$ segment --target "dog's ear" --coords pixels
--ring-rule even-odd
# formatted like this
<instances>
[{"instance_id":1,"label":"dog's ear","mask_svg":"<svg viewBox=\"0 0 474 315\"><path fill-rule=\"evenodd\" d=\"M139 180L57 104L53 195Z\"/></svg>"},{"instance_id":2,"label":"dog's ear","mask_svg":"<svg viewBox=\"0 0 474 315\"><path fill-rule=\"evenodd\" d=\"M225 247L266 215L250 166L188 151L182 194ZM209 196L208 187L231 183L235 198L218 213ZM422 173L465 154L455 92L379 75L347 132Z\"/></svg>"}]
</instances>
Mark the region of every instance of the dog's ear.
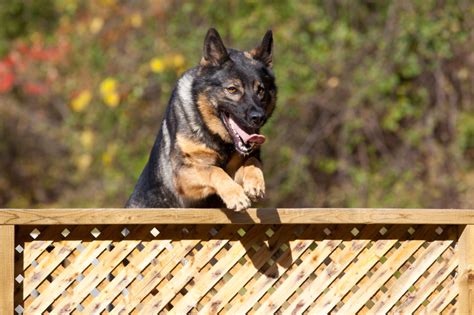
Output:
<instances>
[{"instance_id":1,"label":"dog's ear","mask_svg":"<svg viewBox=\"0 0 474 315\"><path fill-rule=\"evenodd\" d=\"M273 37L272 30L268 30L265 34L260 45L254 49L250 51L250 53L254 59L256 59L262 62L268 67L272 68L272 61L273 41Z\"/></svg>"},{"instance_id":2,"label":"dog's ear","mask_svg":"<svg viewBox=\"0 0 474 315\"><path fill-rule=\"evenodd\" d=\"M216 66L221 65L228 60L229 60L229 56L227 51L219 34L216 29L210 28L207 33L204 42L203 52L203 56L200 63L202 66L211 65Z\"/></svg>"}]
</instances>

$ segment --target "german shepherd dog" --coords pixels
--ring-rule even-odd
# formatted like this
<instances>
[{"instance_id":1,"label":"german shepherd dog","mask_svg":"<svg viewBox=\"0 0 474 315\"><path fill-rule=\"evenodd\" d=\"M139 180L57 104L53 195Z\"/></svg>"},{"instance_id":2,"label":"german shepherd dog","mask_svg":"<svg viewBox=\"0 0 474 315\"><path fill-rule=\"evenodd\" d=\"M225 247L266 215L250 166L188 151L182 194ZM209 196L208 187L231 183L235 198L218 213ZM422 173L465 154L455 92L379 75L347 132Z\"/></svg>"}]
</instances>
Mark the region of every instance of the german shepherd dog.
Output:
<instances>
[{"instance_id":1,"label":"german shepherd dog","mask_svg":"<svg viewBox=\"0 0 474 315\"><path fill-rule=\"evenodd\" d=\"M176 85L168 105L164 119L147 163L126 206L130 208L207 207L225 207L238 211L251 207L251 201L257 201L265 196L265 185L260 158L260 146L266 138L258 132L271 115L275 107L277 91L272 66L273 39L271 30L267 31L260 45L250 51L241 51L225 47L217 30L210 28L205 38L202 58L198 66L185 72Z\"/></svg>"}]
</instances>

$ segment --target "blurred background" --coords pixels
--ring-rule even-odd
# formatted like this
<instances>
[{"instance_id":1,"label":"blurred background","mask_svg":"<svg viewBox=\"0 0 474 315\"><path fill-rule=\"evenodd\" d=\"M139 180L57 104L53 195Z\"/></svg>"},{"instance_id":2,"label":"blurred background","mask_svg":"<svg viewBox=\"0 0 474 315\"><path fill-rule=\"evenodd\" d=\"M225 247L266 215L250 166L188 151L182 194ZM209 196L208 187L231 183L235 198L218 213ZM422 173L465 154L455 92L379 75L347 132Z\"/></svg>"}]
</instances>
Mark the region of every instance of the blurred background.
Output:
<instances>
[{"instance_id":1,"label":"blurred background","mask_svg":"<svg viewBox=\"0 0 474 315\"><path fill-rule=\"evenodd\" d=\"M37 0L0 1L0 207L123 207L147 159L173 88L181 73L200 62L204 34L210 26L216 27L230 48L251 49L259 42L267 29L272 27L275 39L274 67L279 87L279 98L274 115L263 131L269 141L262 146L268 197L261 205L287 207L474 207L474 1L289 1L227 1Z\"/></svg>"}]
</instances>

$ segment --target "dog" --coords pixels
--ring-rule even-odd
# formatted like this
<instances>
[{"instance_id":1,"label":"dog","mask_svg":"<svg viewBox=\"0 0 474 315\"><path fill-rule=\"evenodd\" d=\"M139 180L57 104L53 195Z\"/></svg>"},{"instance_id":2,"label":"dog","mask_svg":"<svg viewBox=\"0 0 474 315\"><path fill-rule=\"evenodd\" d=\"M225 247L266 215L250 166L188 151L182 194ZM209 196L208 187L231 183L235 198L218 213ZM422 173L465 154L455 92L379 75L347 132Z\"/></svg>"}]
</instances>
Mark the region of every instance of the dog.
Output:
<instances>
[{"instance_id":1,"label":"dog","mask_svg":"<svg viewBox=\"0 0 474 315\"><path fill-rule=\"evenodd\" d=\"M225 47L219 33L212 27L207 33L204 41L203 54L199 65L185 72L178 81L170 100L159 132L146 165L126 205L127 208L224 207L237 211L241 211L250 207L252 201L258 201L265 196L265 184L260 157L260 147L266 138L258 132L271 116L276 104L277 89L272 68L273 34L271 30L267 31L259 45L251 51L241 51Z\"/></svg>"}]
</instances>

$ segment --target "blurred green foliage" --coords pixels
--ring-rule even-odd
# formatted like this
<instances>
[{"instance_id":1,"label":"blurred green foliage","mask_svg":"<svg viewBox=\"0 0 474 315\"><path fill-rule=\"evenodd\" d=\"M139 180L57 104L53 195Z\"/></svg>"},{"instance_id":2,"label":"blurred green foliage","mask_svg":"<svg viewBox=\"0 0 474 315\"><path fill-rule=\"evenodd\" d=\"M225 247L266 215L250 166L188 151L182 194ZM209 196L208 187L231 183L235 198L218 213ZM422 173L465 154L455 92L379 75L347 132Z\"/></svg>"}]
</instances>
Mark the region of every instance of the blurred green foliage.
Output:
<instances>
[{"instance_id":1,"label":"blurred green foliage","mask_svg":"<svg viewBox=\"0 0 474 315\"><path fill-rule=\"evenodd\" d=\"M10 47L10 41L20 37L26 36L30 34L34 31L40 31L44 34L48 34L52 32L57 25L58 17L59 12L56 11L52 0L37 0L33 1L10 1L0 3L0 21L2 21L2 26L0 29L0 55L7 53Z\"/></svg>"},{"instance_id":2,"label":"blurred green foliage","mask_svg":"<svg viewBox=\"0 0 474 315\"><path fill-rule=\"evenodd\" d=\"M263 205L294 207L474 207L474 51L474 4L469 1L224 1L133 1L103 0L93 1L63 0L17 1L0 3L0 55L0 206L5 207L105 207L122 206L128 197L147 159L173 87L180 74L198 63L206 30L212 26L217 28L230 48L251 49L258 43L267 28L273 28L275 39L274 65L279 87L279 99L276 112L263 131L270 138L263 148L268 197Z\"/></svg>"}]
</instances>

